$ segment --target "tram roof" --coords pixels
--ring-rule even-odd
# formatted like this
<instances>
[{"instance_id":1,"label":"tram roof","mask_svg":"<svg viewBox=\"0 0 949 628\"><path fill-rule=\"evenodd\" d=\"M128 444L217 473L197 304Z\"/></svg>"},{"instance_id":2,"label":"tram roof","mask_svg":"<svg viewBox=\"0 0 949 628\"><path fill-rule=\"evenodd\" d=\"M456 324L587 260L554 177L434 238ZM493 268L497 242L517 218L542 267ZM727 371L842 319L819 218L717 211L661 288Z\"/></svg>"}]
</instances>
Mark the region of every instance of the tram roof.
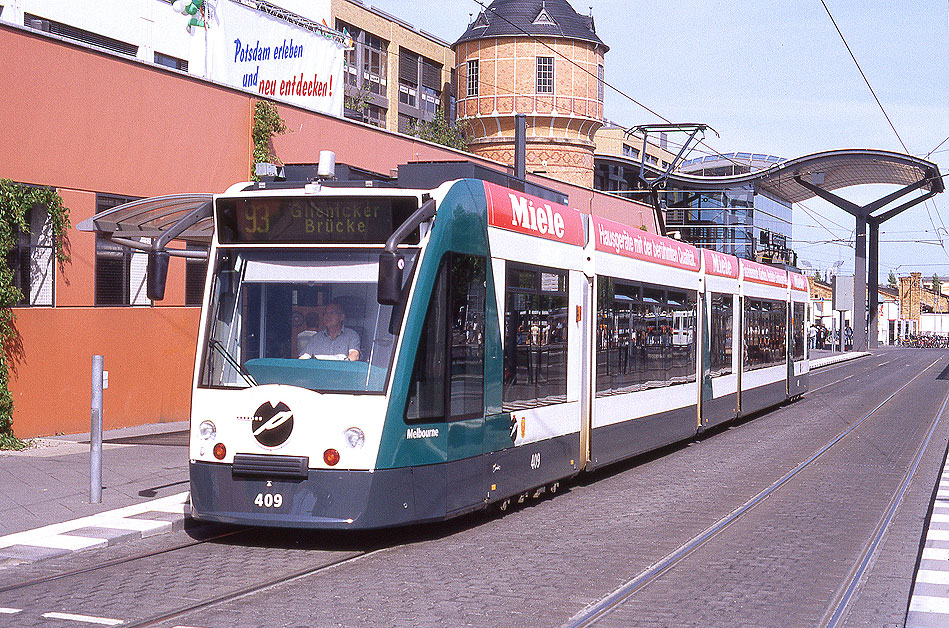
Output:
<instances>
[{"instance_id":1,"label":"tram roof","mask_svg":"<svg viewBox=\"0 0 949 628\"><path fill-rule=\"evenodd\" d=\"M906 186L925 181L924 190L940 193L946 189L937 164L914 156L882 150L858 149L846 149L816 153L782 162L765 169L742 175L709 177L675 173L669 176L670 187L686 189L721 190L750 185L759 192L790 203L803 202L816 196L815 192L796 181L794 177L799 177L807 182L819 185L823 190L830 191L852 186L878 184L889 184Z\"/></svg>"},{"instance_id":2,"label":"tram roof","mask_svg":"<svg viewBox=\"0 0 949 628\"><path fill-rule=\"evenodd\" d=\"M131 238L154 238L176 225L180 220L203 205L212 201L214 195L207 193L193 193L161 196L134 201L109 209L81 222L77 227L81 231L94 231L110 234L114 237ZM178 237L183 240L199 243L210 243L213 231L212 219L208 217L198 221L183 231Z\"/></svg>"}]
</instances>

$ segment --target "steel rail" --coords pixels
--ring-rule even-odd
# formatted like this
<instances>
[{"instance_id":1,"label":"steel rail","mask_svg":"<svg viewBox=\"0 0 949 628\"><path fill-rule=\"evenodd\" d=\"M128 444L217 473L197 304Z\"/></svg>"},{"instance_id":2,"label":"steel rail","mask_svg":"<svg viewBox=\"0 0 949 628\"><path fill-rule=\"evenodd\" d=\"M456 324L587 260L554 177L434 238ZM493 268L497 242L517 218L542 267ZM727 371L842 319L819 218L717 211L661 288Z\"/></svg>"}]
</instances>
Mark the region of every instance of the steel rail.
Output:
<instances>
[{"instance_id":1,"label":"steel rail","mask_svg":"<svg viewBox=\"0 0 949 628\"><path fill-rule=\"evenodd\" d=\"M610 613L640 590L673 568L696 550L715 537L771 495L787 484L796 476L855 430L897 395L941 360L941 357L930 364L888 396L861 419L840 433L815 453L771 485L754 496L720 520L662 559L600 600L588 606L565 623L561 628L580 628L591 626Z\"/></svg>"},{"instance_id":2,"label":"steel rail","mask_svg":"<svg viewBox=\"0 0 949 628\"><path fill-rule=\"evenodd\" d=\"M865 549L862 557L846 582L847 586L840 596L828 622L819 624L825 628L836 628L850 604L858 585L864 574L891 522L896 513L934 434L949 402L949 392L946 397L939 411L934 417L926 437L918 449L912 464L905 474L899 487L891 499L890 506L879 523L872 539Z\"/></svg>"},{"instance_id":3,"label":"steel rail","mask_svg":"<svg viewBox=\"0 0 949 628\"><path fill-rule=\"evenodd\" d=\"M247 587L211 598L197 603L160 614L146 619L124 623L124 628L145 628L185 616L194 612L212 607L227 602L238 600L308 576L346 564L385 550L386 548L362 551L316 567L312 567L279 577L264 583Z\"/></svg>"}]
</instances>

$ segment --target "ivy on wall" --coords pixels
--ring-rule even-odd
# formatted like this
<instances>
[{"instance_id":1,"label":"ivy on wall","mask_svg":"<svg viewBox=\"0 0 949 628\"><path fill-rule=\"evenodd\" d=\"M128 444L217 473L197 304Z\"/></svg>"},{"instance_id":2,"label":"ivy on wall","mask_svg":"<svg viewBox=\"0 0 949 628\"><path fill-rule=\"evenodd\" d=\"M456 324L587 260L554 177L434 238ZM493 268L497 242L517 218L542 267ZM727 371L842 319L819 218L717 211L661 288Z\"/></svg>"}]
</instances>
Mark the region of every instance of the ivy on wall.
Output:
<instances>
[{"instance_id":1,"label":"ivy on wall","mask_svg":"<svg viewBox=\"0 0 949 628\"><path fill-rule=\"evenodd\" d=\"M21 185L5 179L0 179L0 341L3 349L0 353L0 449L22 449L28 445L13 435L13 398L9 388L10 375L23 352L22 341L16 329L14 306L21 302L24 296L15 283L14 269L8 264L9 255L16 249L19 233L30 234L29 211L38 205L47 211L57 260L61 268L69 259L68 243L65 236L70 227L69 212L58 193L54 189Z\"/></svg>"},{"instance_id":2,"label":"ivy on wall","mask_svg":"<svg viewBox=\"0 0 949 628\"><path fill-rule=\"evenodd\" d=\"M259 180L253 169L256 163L274 163L279 165L280 163L273 149L272 140L275 135L284 134L289 130L279 113L275 104L267 101L259 100L255 102L252 128L253 150L252 156L251 175L254 181Z\"/></svg>"}]
</instances>

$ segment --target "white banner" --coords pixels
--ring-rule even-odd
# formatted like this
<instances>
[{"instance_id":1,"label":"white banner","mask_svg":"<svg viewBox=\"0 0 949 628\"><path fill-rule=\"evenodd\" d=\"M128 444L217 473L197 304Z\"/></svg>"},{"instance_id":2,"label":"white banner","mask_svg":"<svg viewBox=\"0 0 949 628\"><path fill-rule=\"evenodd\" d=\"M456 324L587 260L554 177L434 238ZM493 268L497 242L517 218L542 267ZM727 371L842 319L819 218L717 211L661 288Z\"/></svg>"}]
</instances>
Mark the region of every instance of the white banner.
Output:
<instances>
[{"instance_id":1,"label":"white banner","mask_svg":"<svg viewBox=\"0 0 949 628\"><path fill-rule=\"evenodd\" d=\"M224 84L253 91L261 95L283 100L307 109L342 117L344 96L342 78L345 44L228 0L217 0L209 18L206 34L207 50L206 69L208 78Z\"/></svg>"}]
</instances>

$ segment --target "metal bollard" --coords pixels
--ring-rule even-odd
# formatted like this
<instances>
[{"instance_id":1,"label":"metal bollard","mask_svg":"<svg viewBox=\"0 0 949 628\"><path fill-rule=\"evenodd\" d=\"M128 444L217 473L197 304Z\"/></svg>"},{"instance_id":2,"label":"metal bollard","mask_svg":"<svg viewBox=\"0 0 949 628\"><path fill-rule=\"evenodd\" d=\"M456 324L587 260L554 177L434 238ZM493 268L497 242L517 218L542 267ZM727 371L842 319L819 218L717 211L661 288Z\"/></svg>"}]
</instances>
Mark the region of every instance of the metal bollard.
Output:
<instances>
[{"instance_id":1,"label":"metal bollard","mask_svg":"<svg viewBox=\"0 0 949 628\"><path fill-rule=\"evenodd\" d=\"M94 355L92 359L92 392L91 415L90 450L91 455L90 462L90 503L102 503L102 457L103 405L103 355Z\"/></svg>"}]
</instances>

